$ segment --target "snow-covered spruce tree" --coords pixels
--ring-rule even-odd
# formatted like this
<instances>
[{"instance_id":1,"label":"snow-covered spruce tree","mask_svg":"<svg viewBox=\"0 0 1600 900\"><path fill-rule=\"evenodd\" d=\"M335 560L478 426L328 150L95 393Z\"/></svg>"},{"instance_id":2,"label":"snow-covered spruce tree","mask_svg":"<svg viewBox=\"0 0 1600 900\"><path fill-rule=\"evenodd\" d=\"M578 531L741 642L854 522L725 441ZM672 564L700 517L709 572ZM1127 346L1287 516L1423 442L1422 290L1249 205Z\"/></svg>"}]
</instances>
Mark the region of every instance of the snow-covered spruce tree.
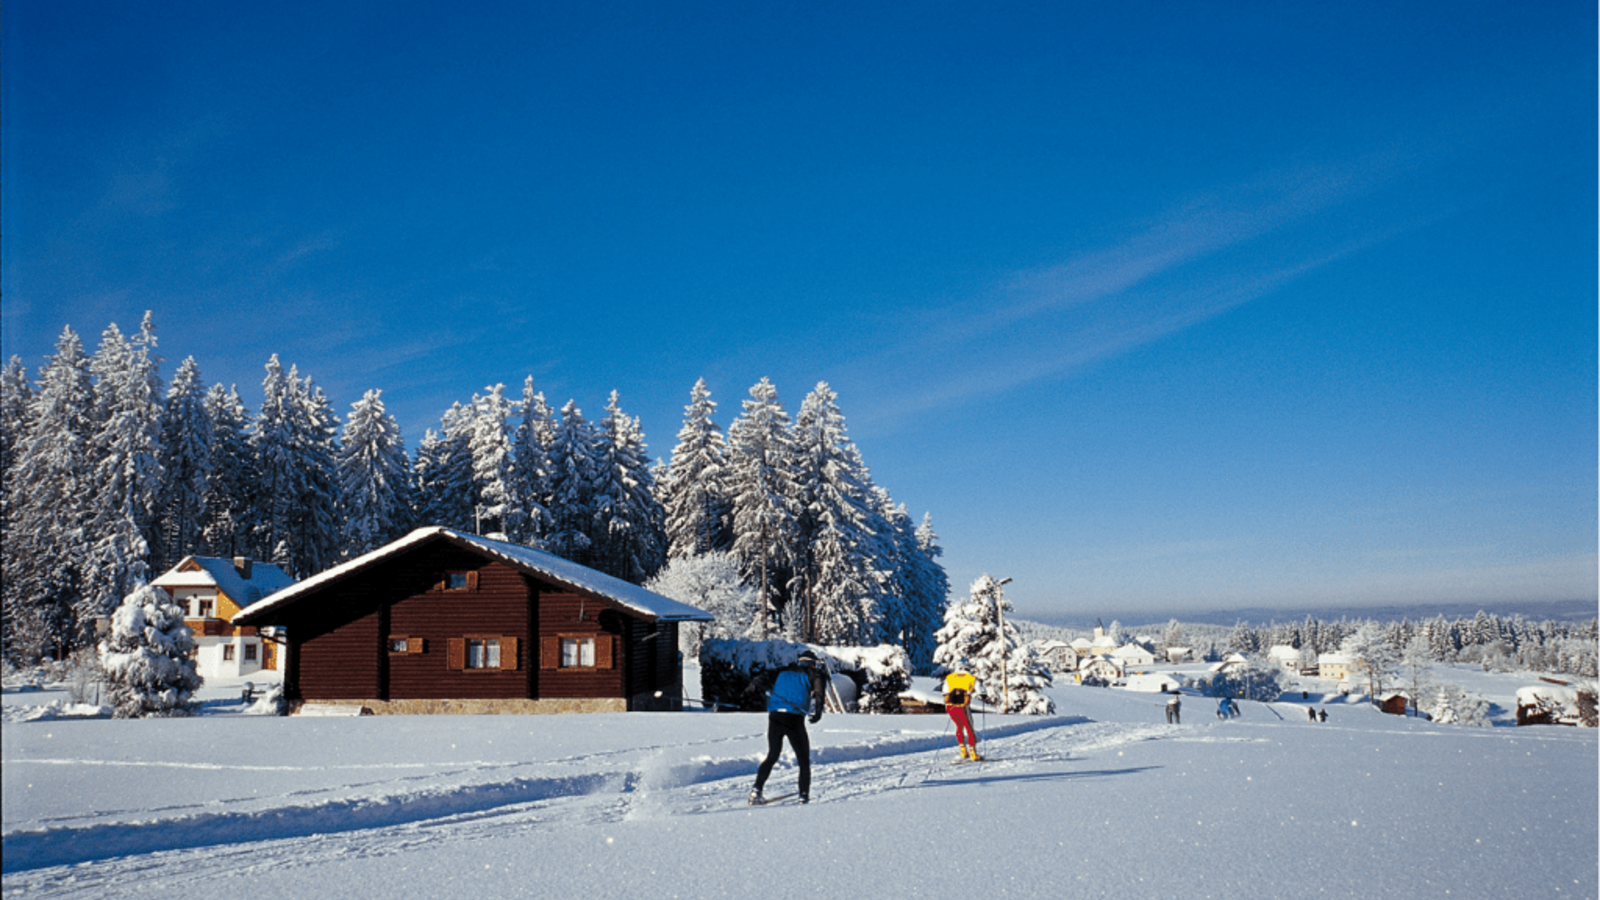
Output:
<instances>
[{"instance_id":1,"label":"snow-covered spruce tree","mask_svg":"<svg viewBox=\"0 0 1600 900\"><path fill-rule=\"evenodd\" d=\"M487 394L474 396L471 406L472 414L467 447L472 460L472 478L475 507L475 530L481 534L500 534L509 536L508 531L522 531L521 510L515 501L513 464L514 456L510 429L511 403L504 397L504 384L497 384L486 388Z\"/></svg>"},{"instance_id":2,"label":"snow-covered spruce tree","mask_svg":"<svg viewBox=\"0 0 1600 900\"><path fill-rule=\"evenodd\" d=\"M113 611L110 634L99 645L107 683L107 698L117 718L188 715L196 706L193 696L202 683L190 654L194 646L190 630L183 624L184 608L171 600L165 592L147 585L140 585Z\"/></svg>"},{"instance_id":3,"label":"snow-covered spruce tree","mask_svg":"<svg viewBox=\"0 0 1600 900\"><path fill-rule=\"evenodd\" d=\"M656 498L644 436L636 420L620 410L617 391L612 390L595 444L594 524L592 532L595 542L593 556L597 568L631 583L641 584L661 567L665 556L663 525L664 513Z\"/></svg>"},{"instance_id":4,"label":"snow-covered spruce tree","mask_svg":"<svg viewBox=\"0 0 1600 900\"><path fill-rule=\"evenodd\" d=\"M29 663L37 656L40 635L32 621L33 598L23 591L29 562L20 554L12 552L11 525L14 519L14 503L19 500L18 467L24 442L31 429L32 389L28 382L26 369L18 356L12 356L0 372L0 534L5 535L3 556L0 561L0 653L6 662Z\"/></svg>"},{"instance_id":5,"label":"snow-covered spruce tree","mask_svg":"<svg viewBox=\"0 0 1600 900\"><path fill-rule=\"evenodd\" d=\"M1202 686L1202 695L1210 697L1226 697L1263 702L1271 702L1278 699L1287 684L1287 675L1278 665L1266 665L1250 662L1243 666L1229 671L1220 672L1210 677Z\"/></svg>"},{"instance_id":6,"label":"snow-covered spruce tree","mask_svg":"<svg viewBox=\"0 0 1600 900\"><path fill-rule=\"evenodd\" d=\"M943 623L948 606L950 592L948 575L938 560L943 551L931 524L931 514L925 512L924 519L915 532L917 555L913 560L912 595L902 627L902 640L914 672L921 674L930 672L933 665L933 654L937 644L936 633Z\"/></svg>"},{"instance_id":7,"label":"snow-covered spruce tree","mask_svg":"<svg viewBox=\"0 0 1600 900\"><path fill-rule=\"evenodd\" d=\"M346 422L337 463L343 529L342 554L347 560L384 545L406 533L412 524L411 467L398 423L386 411L379 390L369 390L353 405Z\"/></svg>"},{"instance_id":8,"label":"snow-covered spruce tree","mask_svg":"<svg viewBox=\"0 0 1600 900\"><path fill-rule=\"evenodd\" d=\"M1399 657L1401 677L1409 695L1413 714L1418 713L1432 683L1432 660L1428 634L1417 634L1405 647Z\"/></svg>"},{"instance_id":9,"label":"snow-covered spruce tree","mask_svg":"<svg viewBox=\"0 0 1600 900\"><path fill-rule=\"evenodd\" d=\"M587 564L594 542L589 531L593 526L593 507L596 476L593 454L596 441L594 431L573 400L569 399L562 409L548 452L551 468L550 482L551 496L548 506L551 514L551 529L545 540L546 549L560 557Z\"/></svg>"},{"instance_id":10,"label":"snow-covered spruce tree","mask_svg":"<svg viewBox=\"0 0 1600 900\"><path fill-rule=\"evenodd\" d=\"M1043 691L1052 684L1052 676L1045 662L1035 652L1018 652L1020 640L1014 625L1007 621L1003 636L999 626L999 603L1009 610L1010 602L1002 600L1000 584L986 573L973 582L966 602L950 606L946 613L945 624L936 634L937 646L933 662L947 672L963 668L979 679L978 697L991 706L1001 707L1008 692L1010 701L1003 711L1030 714L1054 713L1054 702Z\"/></svg>"},{"instance_id":11,"label":"snow-covered spruce tree","mask_svg":"<svg viewBox=\"0 0 1600 900\"><path fill-rule=\"evenodd\" d=\"M29 412L30 429L19 448L4 544L6 590L20 599L11 608L12 624L28 627L28 646L21 655L27 661L53 649L71 649L88 630L74 626L73 612L82 597L93 473L89 449L94 435L94 389L80 338L67 327L56 343L56 351L41 371Z\"/></svg>"},{"instance_id":12,"label":"snow-covered spruce tree","mask_svg":"<svg viewBox=\"0 0 1600 900\"><path fill-rule=\"evenodd\" d=\"M644 584L646 588L668 597L697 607L716 617L711 623L686 623L680 627L679 648L687 658L698 658L702 640L716 638L741 638L747 636L759 607L757 592L745 581L737 558L729 551L710 551L696 556L671 558L657 574Z\"/></svg>"},{"instance_id":13,"label":"snow-covered spruce tree","mask_svg":"<svg viewBox=\"0 0 1600 900\"><path fill-rule=\"evenodd\" d=\"M1389 642L1382 626L1375 622L1366 621L1341 641L1340 650L1352 658L1355 668L1367 678L1369 697L1376 699L1383 689L1386 680L1399 664L1398 652Z\"/></svg>"},{"instance_id":14,"label":"snow-covered spruce tree","mask_svg":"<svg viewBox=\"0 0 1600 900\"><path fill-rule=\"evenodd\" d=\"M513 435L513 455L512 482L517 514L511 518L508 534L512 541L539 548L551 524L548 508L550 466L547 449L554 436L553 414L542 393L535 391L531 374L525 380L521 402L517 406L522 418Z\"/></svg>"},{"instance_id":15,"label":"snow-covered spruce tree","mask_svg":"<svg viewBox=\"0 0 1600 900\"><path fill-rule=\"evenodd\" d=\"M154 537L156 541L152 554L153 570L162 571L203 548L204 540L202 529L207 518L206 503L212 471L214 426L206 405L206 389L201 380L198 364L191 355L183 361L168 389L160 425L161 436L158 454L162 477L156 500Z\"/></svg>"},{"instance_id":16,"label":"snow-covered spruce tree","mask_svg":"<svg viewBox=\"0 0 1600 900\"><path fill-rule=\"evenodd\" d=\"M792 456L800 510L795 523L797 553L791 591L792 615L800 640L828 645L863 645L877 642L882 588L877 577L887 548L880 541L870 475L849 437L832 389L823 381L804 399L793 430Z\"/></svg>"},{"instance_id":17,"label":"snow-covered spruce tree","mask_svg":"<svg viewBox=\"0 0 1600 900\"><path fill-rule=\"evenodd\" d=\"M131 341L124 338L114 323L104 332L99 350L89 362L90 372L96 376L95 431L89 450L94 466L91 488L91 513L85 541L89 551L84 574L84 592L75 611L79 642L91 642L94 619L106 615L139 584L148 580L150 533L156 496L162 477L158 456L162 407L155 334L150 314L146 312L139 334Z\"/></svg>"},{"instance_id":18,"label":"snow-covered spruce tree","mask_svg":"<svg viewBox=\"0 0 1600 900\"><path fill-rule=\"evenodd\" d=\"M469 444L470 409L457 402L442 415L440 432L428 429L419 445L414 465L417 524L424 526L439 526L470 532L475 528L475 511L473 506L472 463Z\"/></svg>"},{"instance_id":19,"label":"snow-covered spruce tree","mask_svg":"<svg viewBox=\"0 0 1600 900\"><path fill-rule=\"evenodd\" d=\"M786 598L785 586L795 561L796 518L800 507L795 476L789 419L778 400L776 389L765 376L749 390L752 398L743 402L743 414L730 425L727 490L733 508L733 550L748 581L757 587L762 603L754 629L755 637L768 638L776 631Z\"/></svg>"},{"instance_id":20,"label":"snow-covered spruce tree","mask_svg":"<svg viewBox=\"0 0 1600 900\"><path fill-rule=\"evenodd\" d=\"M226 556L261 556L251 541L255 530L258 489L258 469L248 434L251 416L235 386L227 389L218 383L208 390L205 400L207 415L212 424L210 472L203 503L204 517L201 529L205 548L208 554Z\"/></svg>"},{"instance_id":21,"label":"snow-covered spruce tree","mask_svg":"<svg viewBox=\"0 0 1600 900\"><path fill-rule=\"evenodd\" d=\"M703 377L694 384L666 474L657 484L664 511L668 558L687 558L713 551L727 549L732 545L731 506L727 493L727 447L721 430L712 419L717 405L711 397Z\"/></svg>"}]
</instances>

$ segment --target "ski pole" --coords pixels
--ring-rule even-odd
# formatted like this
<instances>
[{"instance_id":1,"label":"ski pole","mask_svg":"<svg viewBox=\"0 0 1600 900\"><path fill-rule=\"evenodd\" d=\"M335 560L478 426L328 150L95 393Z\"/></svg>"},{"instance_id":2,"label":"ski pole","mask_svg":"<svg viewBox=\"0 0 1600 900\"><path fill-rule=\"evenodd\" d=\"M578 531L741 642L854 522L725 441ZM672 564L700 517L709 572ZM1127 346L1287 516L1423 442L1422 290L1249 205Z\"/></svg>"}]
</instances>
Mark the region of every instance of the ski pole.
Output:
<instances>
[{"instance_id":1,"label":"ski pole","mask_svg":"<svg viewBox=\"0 0 1600 900\"><path fill-rule=\"evenodd\" d=\"M932 759L922 781L923 784L930 778L938 761L938 755L943 749L943 737L949 734L953 721L947 715L946 720L946 726L935 746L932 752Z\"/></svg>"}]
</instances>

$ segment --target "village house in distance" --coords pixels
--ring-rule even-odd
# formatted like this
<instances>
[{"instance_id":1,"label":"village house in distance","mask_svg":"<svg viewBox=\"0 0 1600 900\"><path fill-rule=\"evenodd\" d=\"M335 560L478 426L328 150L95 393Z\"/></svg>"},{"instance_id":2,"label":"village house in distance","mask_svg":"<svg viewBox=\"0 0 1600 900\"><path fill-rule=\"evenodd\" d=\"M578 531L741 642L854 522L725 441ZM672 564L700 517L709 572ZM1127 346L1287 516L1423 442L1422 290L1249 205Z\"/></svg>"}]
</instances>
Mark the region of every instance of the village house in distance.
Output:
<instances>
[{"instance_id":1,"label":"village house in distance","mask_svg":"<svg viewBox=\"0 0 1600 900\"><path fill-rule=\"evenodd\" d=\"M542 713L680 709L683 689L677 634L680 623L712 621L709 613L537 549L430 526L299 583L235 614L233 625L282 628L286 640L284 688L290 704L332 704L378 713Z\"/></svg>"},{"instance_id":2,"label":"village house in distance","mask_svg":"<svg viewBox=\"0 0 1600 900\"><path fill-rule=\"evenodd\" d=\"M274 634L263 634L256 627L233 625L230 618L273 593L293 585L294 580L278 566L241 557L228 558L188 556L152 582L152 586L165 590L185 611L185 624L193 634L196 671L205 680L245 676L263 670L277 670L279 663Z\"/></svg>"}]
</instances>

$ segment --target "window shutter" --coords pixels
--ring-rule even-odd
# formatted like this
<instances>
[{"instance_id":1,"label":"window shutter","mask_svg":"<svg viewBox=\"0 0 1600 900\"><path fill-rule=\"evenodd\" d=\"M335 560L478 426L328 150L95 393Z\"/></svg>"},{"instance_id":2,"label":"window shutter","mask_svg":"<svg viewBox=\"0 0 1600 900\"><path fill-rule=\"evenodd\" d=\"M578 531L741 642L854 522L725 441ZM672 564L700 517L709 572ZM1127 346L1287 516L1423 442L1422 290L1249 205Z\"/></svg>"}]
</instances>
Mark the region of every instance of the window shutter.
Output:
<instances>
[{"instance_id":1,"label":"window shutter","mask_svg":"<svg viewBox=\"0 0 1600 900\"><path fill-rule=\"evenodd\" d=\"M473 570L466 573L466 589L470 591L477 591L479 582L479 574L477 570Z\"/></svg>"},{"instance_id":2,"label":"window shutter","mask_svg":"<svg viewBox=\"0 0 1600 900\"><path fill-rule=\"evenodd\" d=\"M602 632L595 635L595 669L608 669L613 667L613 636Z\"/></svg>"},{"instance_id":3,"label":"window shutter","mask_svg":"<svg viewBox=\"0 0 1600 900\"><path fill-rule=\"evenodd\" d=\"M407 640L407 653L424 653L424 639L420 637L409 637Z\"/></svg>"},{"instance_id":4,"label":"window shutter","mask_svg":"<svg viewBox=\"0 0 1600 900\"><path fill-rule=\"evenodd\" d=\"M561 646L559 637L552 636L540 638L540 668L547 670L559 668Z\"/></svg>"},{"instance_id":5,"label":"window shutter","mask_svg":"<svg viewBox=\"0 0 1600 900\"><path fill-rule=\"evenodd\" d=\"M514 670L519 668L518 651L518 639L514 637L499 637L501 650L500 655L500 669L505 670Z\"/></svg>"},{"instance_id":6,"label":"window shutter","mask_svg":"<svg viewBox=\"0 0 1600 900\"><path fill-rule=\"evenodd\" d=\"M465 669L465 638L449 638L447 642L447 669L460 670Z\"/></svg>"},{"instance_id":7,"label":"window shutter","mask_svg":"<svg viewBox=\"0 0 1600 900\"><path fill-rule=\"evenodd\" d=\"M443 574L434 586L434 591L444 591L447 587L447 576Z\"/></svg>"}]
</instances>

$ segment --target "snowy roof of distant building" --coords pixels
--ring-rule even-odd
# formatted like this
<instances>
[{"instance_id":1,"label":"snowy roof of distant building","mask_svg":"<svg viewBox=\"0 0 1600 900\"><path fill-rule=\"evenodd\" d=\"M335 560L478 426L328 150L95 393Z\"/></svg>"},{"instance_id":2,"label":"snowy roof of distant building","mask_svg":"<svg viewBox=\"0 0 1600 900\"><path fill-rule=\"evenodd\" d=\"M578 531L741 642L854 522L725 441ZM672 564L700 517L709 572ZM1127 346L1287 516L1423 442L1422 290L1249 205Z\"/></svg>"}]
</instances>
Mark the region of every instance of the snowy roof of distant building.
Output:
<instances>
[{"instance_id":1,"label":"snowy roof of distant building","mask_svg":"<svg viewBox=\"0 0 1600 900\"><path fill-rule=\"evenodd\" d=\"M265 613L289 605L298 597L428 541L437 539L472 548L508 563L555 585L612 601L630 610L659 620L676 621L713 621L713 616L698 608L671 599L610 575L537 549L435 526L417 529L407 536L296 584L234 618L237 624L245 624L241 617L258 618Z\"/></svg>"},{"instance_id":2,"label":"snowy roof of distant building","mask_svg":"<svg viewBox=\"0 0 1600 900\"><path fill-rule=\"evenodd\" d=\"M1086 649L1092 647L1093 645L1089 639L1081 637L1071 640L1070 645L1075 649Z\"/></svg>"},{"instance_id":3,"label":"snowy roof of distant building","mask_svg":"<svg viewBox=\"0 0 1600 900\"><path fill-rule=\"evenodd\" d=\"M1327 652L1318 655L1317 659L1319 664L1352 664L1354 661L1351 655L1339 652Z\"/></svg>"},{"instance_id":4,"label":"snowy roof of distant building","mask_svg":"<svg viewBox=\"0 0 1600 900\"><path fill-rule=\"evenodd\" d=\"M1269 658L1293 658L1298 659L1302 654L1302 650L1287 644L1280 644L1270 647L1267 654Z\"/></svg>"},{"instance_id":5,"label":"snowy roof of distant building","mask_svg":"<svg viewBox=\"0 0 1600 900\"><path fill-rule=\"evenodd\" d=\"M275 593L296 584L294 579L276 565L255 561L250 562L251 577L245 578L231 558L194 556L189 556L150 583L154 586L168 588L214 586L242 608L248 607ZM182 571L190 561L197 565L198 569Z\"/></svg>"}]
</instances>

